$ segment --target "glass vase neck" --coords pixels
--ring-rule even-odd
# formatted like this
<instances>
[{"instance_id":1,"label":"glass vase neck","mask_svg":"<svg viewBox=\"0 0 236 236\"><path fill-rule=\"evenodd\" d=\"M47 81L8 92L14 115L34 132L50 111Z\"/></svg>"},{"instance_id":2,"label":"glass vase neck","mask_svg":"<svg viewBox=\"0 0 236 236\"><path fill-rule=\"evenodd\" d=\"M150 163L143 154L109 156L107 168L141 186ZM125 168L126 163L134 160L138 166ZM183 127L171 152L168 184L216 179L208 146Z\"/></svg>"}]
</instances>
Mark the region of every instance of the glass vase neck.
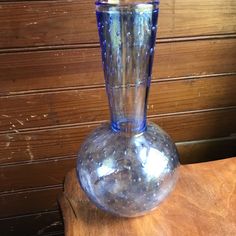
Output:
<instances>
[{"instance_id":1,"label":"glass vase neck","mask_svg":"<svg viewBox=\"0 0 236 236\"><path fill-rule=\"evenodd\" d=\"M157 27L158 9L158 2L154 2L131 4L127 7L120 5L109 4L109 1L99 1L96 7L97 21L102 53L102 60L108 98L109 102L111 118L111 126L113 130L117 132L121 131L128 132L142 132L146 127L146 111L148 94L150 83ZM131 1L120 1L123 2L133 2Z\"/></svg>"},{"instance_id":2,"label":"glass vase neck","mask_svg":"<svg viewBox=\"0 0 236 236\"><path fill-rule=\"evenodd\" d=\"M113 130L118 132L119 131L127 132L132 133L130 132L136 133L144 131L146 128L146 107L148 90L149 86L147 86L147 82L146 80L141 83L135 84L128 84L121 86L112 86L110 87L108 83L106 84L109 101L111 118L111 125Z\"/></svg>"}]
</instances>

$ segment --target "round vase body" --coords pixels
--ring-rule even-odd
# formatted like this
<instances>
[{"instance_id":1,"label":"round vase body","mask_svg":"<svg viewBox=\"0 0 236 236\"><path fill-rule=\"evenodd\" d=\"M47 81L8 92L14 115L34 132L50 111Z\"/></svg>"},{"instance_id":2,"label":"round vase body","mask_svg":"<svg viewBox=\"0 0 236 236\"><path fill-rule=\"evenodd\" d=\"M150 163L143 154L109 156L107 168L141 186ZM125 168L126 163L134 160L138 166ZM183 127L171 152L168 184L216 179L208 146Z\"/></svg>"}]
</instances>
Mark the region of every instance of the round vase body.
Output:
<instances>
[{"instance_id":1,"label":"round vase body","mask_svg":"<svg viewBox=\"0 0 236 236\"><path fill-rule=\"evenodd\" d=\"M98 208L119 216L128 217L133 217L142 215L149 211L153 210L172 190L177 180L178 155L176 147L167 134L158 126L152 123L148 123L146 129L140 133L114 132L109 124L105 124L93 131L83 144L79 153L77 165L77 175L81 186L89 198Z\"/></svg>"}]
</instances>

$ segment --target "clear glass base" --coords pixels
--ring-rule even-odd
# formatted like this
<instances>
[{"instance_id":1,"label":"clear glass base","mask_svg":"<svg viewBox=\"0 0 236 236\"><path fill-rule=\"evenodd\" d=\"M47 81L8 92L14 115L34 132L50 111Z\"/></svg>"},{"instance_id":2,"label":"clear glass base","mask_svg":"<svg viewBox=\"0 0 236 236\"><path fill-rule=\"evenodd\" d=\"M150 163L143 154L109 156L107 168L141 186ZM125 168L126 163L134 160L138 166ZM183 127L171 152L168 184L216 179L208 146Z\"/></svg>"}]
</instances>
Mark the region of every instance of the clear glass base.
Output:
<instances>
[{"instance_id":1,"label":"clear glass base","mask_svg":"<svg viewBox=\"0 0 236 236\"><path fill-rule=\"evenodd\" d=\"M98 208L119 216L128 217L133 217L142 215L149 211L153 210L172 190L177 180L177 168L179 164L179 160L177 150L175 145L167 134L158 126L149 122L144 132L138 133L116 132L110 127L110 124L105 124L93 131L83 144L78 154L77 171L77 175L81 186L89 198Z\"/></svg>"}]
</instances>

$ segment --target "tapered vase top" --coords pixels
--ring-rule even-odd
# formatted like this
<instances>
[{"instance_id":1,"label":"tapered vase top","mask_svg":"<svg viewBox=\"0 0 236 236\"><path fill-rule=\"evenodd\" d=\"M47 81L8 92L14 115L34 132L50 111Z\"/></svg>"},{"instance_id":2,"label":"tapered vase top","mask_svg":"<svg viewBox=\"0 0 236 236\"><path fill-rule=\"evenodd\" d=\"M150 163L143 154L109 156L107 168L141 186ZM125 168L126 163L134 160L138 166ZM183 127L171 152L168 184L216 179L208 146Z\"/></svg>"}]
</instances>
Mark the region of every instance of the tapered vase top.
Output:
<instances>
[{"instance_id":1,"label":"tapered vase top","mask_svg":"<svg viewBox=\"0 0 236 236\"><path fill-rule=\"evenodd\" d=\"M158 10L158 2L139 3L139 1L98 1L96 7L97 23L100 41L103 67L106 86L109 102L111 118L111 126L116 131L143 131L146 127L146 112L148 93L150 84L157 28ZM114 5L115 2L119 5Z\"/></svg>"}]
</instances>

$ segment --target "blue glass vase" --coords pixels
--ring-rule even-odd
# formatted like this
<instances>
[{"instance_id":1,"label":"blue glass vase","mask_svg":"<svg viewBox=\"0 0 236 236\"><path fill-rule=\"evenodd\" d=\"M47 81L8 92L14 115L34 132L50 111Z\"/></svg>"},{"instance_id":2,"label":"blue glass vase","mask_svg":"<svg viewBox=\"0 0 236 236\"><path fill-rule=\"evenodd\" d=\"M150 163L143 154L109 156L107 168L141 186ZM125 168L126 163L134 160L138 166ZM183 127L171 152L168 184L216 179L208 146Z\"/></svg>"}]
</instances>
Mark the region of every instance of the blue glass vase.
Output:
<instances>
[{"instance_id":1,"label":"blue glass vase","mask_svg":"<svg viewBox=\"0 0 236 236\"><path fill-rule=\"evenodd\" d=\"M147 101L150 84L157 27L159 1L109 0L97 0L96 5L97 22L100 40L103 67L107 94L109 102L111 122L104 124L93 131L83 143L78 154L77 169L77 174L80 185L88 197L98 208L119 216L132 217L142 215L156 208L161 201L172 191L177 179L177 168L179 164L179 160L176 147L168 135L157 125L146 121Z\"/></svg>"}]
</instances>

